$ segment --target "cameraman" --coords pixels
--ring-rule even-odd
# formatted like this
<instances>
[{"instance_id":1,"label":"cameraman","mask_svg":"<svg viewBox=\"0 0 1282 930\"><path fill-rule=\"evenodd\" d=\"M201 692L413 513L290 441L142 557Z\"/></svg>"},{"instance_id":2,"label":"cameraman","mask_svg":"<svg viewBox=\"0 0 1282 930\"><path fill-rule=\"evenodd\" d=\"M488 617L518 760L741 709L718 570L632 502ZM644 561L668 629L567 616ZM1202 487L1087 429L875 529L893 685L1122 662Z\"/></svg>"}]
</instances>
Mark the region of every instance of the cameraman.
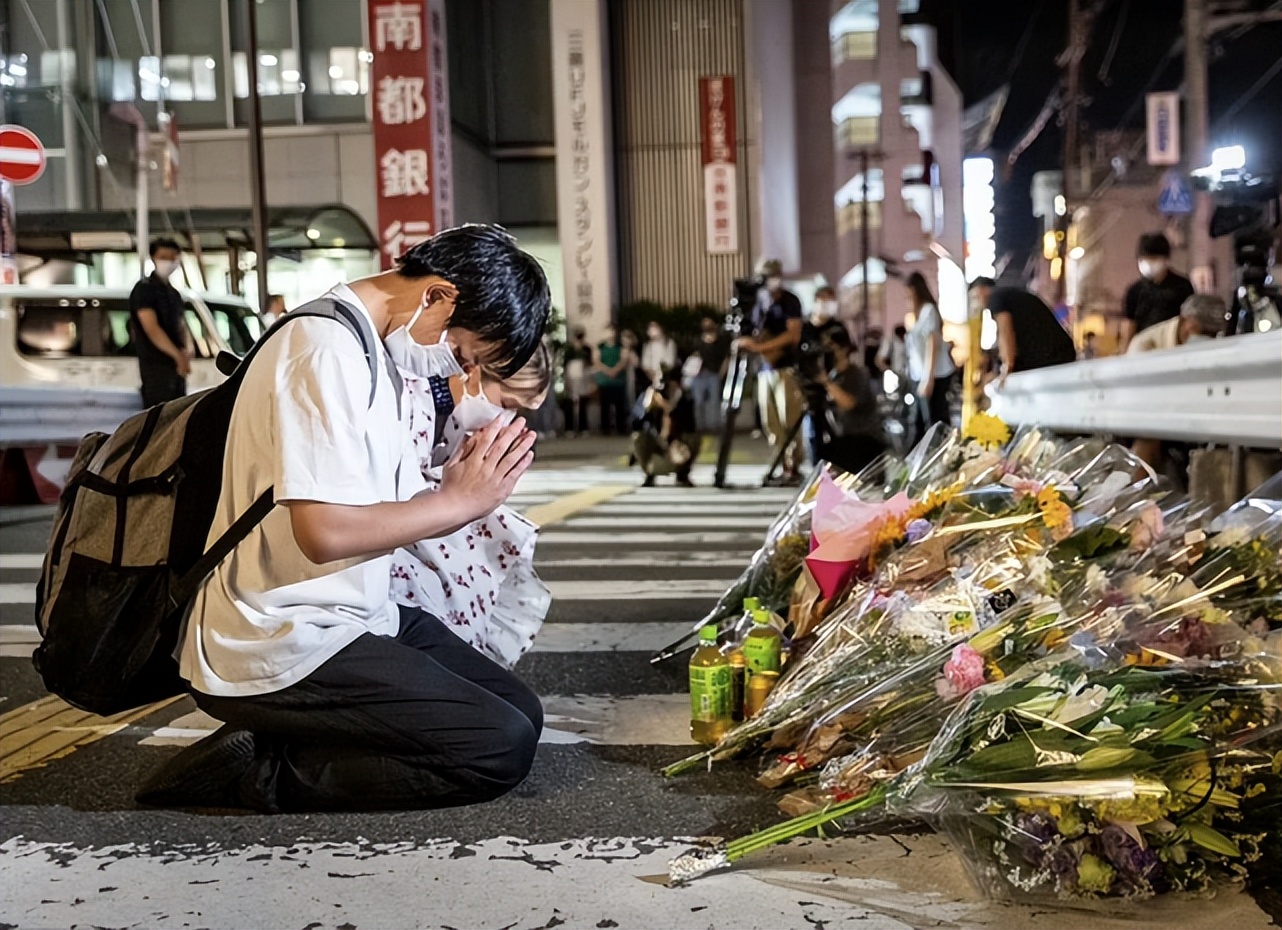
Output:
<instances>
[{"instance_id":1,"label":"cameraman","mask_svg":"<svg viewBox=\"0 0 1282 930\"><path fill-rule=\"evenodd\" d=\"M886 438L867 370L852 360L853 345L847 330L829 329L824 336L825 349L833 355L833 368L831 374L820 368L819 382L825 390L827 399L836 409L837 435L822 445L820 452L823 459L851 473L859 472L886 451Z\"/></svg>"},{"instance_id":2,"label":"cameraman","mask_svg":"<svg viewBox=\"0 0 1282 930\"><path fill-rule=\"evenodd\" d=\"M829 401L822 386L824 371L831 367L832 351L828 339L831 334L839 332L849 340L848 329L838 320L839 304L833 287L825 285L816 290L814 303L809 318L803 326L801 341L799 345L798 383L805 403L805 426L806 442L812 461L817 462L821 459L824 446L833 437L828 413Z\"/></svg>"},{"instance_id":3,"label":"cameraman","mask_svg":"<svg viewBox=\"0 0 1282 930\"><path fill-rule=\"evenodd\" d=\"M762 421L774 451L784 443L802 415L803 399L797 380L798 348L802 337L803 317L801 303L797 296L783 287L782 266L778 260L771 259L762 263L761 270L765 280L753 312L753 336L742 338L736 343L741 350L761 356L762 362L757 377L757 398ZM800 483L800 467L804 454L802 431L797 430L784 455L781 484L792 485Z\"/></svg>"}]
</instances>

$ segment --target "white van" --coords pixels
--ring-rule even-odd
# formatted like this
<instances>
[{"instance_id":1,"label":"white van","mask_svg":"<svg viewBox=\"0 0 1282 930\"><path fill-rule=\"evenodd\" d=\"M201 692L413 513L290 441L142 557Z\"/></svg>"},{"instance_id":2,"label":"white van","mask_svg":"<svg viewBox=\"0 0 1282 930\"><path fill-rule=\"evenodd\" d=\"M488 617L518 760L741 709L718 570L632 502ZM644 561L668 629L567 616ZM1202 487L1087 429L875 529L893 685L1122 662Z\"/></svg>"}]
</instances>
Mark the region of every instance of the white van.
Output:
<instances>
[{"instance_id":1,"label":"white van","mask_svg":"<svg viewBox=\"0 0 1282 930\"><path fill-rule=\"evenodd\" d=\"M0 286L0 385L8 386L140 389L140 376L129 325L129 290L68 285L39 288L20 286ZM243 356L264 331L260 318L243 299L183 291L188 329L192 332L195 354L187 384L190 393L218 384L222 378L215 365L215 358L224 348Z\"/></svg>"}]
</instances>

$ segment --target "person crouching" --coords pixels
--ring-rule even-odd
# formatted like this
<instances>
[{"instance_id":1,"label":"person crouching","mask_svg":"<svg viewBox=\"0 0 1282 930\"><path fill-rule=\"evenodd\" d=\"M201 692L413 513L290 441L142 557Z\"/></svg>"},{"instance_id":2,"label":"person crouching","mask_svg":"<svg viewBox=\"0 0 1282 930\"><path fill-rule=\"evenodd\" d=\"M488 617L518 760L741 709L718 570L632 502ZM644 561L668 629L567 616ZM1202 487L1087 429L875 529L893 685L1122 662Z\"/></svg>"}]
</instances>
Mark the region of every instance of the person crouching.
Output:
<instances>
[{"instance_id":1,"label":"person crouching","mask_svg":"<svg viewBox=\"0 0 1282 930\"><path fill-rule=\"evenodd\" d=\"M696 429L695 409L692 397L682 386L680 370L665 373L662 384L649 388L644 398L644 415L640 417L632 437L634 455L645 476L643 487L653 487L657 476L674 474L678 485L692 488L690 471L698 457L702 440Z\"/></svg>"}]
</instances>

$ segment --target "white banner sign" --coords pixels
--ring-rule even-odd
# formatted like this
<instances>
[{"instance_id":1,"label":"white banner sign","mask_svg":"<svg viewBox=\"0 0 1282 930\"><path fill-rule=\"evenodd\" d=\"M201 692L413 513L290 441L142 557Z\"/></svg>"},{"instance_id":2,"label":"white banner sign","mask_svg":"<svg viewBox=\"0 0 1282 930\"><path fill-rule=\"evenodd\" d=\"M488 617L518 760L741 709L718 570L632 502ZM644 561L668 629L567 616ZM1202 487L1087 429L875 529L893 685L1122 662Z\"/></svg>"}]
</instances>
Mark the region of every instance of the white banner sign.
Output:
<instances>
[{"instance_id":1,"label":"white banner sign","mask_svg":"<svg viewBox=\"0 0 1282 930\"><path fill-rule=\"evenodd\" d=\"M701 77L699 86L706 229L706 249L711 254L733 254L738 252L738 233L736 167L736 121L734 77L728 76Z\"/></svg>"},{"instance_id":2,"label":"white banner sign","mask_svg":"<svg viewBox=\"0 0 1282 930\"><path fill-rule=\"evenodd\" d=\"M605 0L551 0L551 11L558 223L562 251L566 320L571 326L583 325L591 338L601 335L610 320L615 299L612 191L611 131L605 54L607 47Z\"/></svg>"},{"instance_id":3,"label":"white banner sign","mask_svg":"<svg viewBox=\"0 0 1282 930\"><path fill-rule=\"evenodd\" d=\"M1178 165L1181 161L1179 94L1175 92L1149 93L1146 98L1147 110L1147 163L1156 166L1167 166Z\"/></svg>"}]
</instances>

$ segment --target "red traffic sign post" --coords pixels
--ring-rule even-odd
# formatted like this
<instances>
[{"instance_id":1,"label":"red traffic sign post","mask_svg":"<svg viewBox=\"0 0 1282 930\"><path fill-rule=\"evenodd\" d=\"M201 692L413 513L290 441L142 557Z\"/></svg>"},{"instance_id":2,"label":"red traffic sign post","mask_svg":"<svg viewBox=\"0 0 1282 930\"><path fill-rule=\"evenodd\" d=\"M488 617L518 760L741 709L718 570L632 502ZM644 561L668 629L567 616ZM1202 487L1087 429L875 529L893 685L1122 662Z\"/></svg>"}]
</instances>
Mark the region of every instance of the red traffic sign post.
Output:
<instances>
[{"instance_id":1,"label":"red traffic sign post","mask_svg":"<svg viewBox=\"0 0 1282 930\"><path fill-rule=\"evenodd\" d=\"M46 154L43 146L37 137L27 129L14 125L2 125L0 129L0 178L19 186L33 183L43 174L46 164Z\"/></svg>"}]
</instances>

